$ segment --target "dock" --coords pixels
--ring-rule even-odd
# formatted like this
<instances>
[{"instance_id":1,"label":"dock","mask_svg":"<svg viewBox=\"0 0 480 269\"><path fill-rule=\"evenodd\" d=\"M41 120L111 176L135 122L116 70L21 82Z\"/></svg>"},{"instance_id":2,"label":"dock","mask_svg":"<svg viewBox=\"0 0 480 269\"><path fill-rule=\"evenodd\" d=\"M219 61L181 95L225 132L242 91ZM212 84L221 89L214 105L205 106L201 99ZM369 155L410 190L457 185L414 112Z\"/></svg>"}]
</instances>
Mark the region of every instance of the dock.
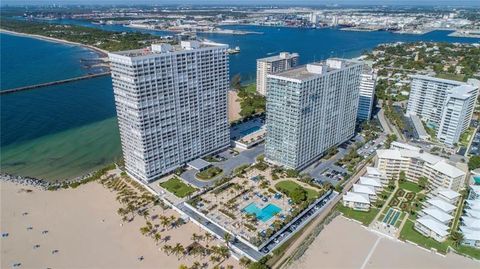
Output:
<instances>
[{"instance_id":1,"label":"dock","mask_svg":"<svg viewBox=\"0 0 480 269\"><path fill-rule=\"evenodd\" d=\"M25 86L14 88L3 90L0 91L0 95L4 95L22 91L25 91L50 86L68 83L71 82L89 79L99 77L110 75L110 71L106 72L99 73L91 74L90 74L78 77L55 81Z\"/></svg>"}]
</instances>

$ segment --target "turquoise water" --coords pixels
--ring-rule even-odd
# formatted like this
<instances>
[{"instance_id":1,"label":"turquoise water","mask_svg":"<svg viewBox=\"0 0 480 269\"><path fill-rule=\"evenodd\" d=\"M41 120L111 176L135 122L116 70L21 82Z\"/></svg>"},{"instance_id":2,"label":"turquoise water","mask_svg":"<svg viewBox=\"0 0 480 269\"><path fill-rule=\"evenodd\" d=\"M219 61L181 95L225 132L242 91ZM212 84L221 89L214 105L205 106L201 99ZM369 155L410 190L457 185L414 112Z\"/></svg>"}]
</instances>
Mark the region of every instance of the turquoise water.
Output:
<instances>
[{"instance_id":1,"label":"turquoise water","mask_svg":"<svg viewBox=\"0 0 480 269\"><path fill-rule=\"evenodd\" d=\"M249 214L255 214L257 218L258 219L263 222L266 222L281 211L281 208L273 204L269 204L263 208L258 208L256 204L253 202L244 208L245 212Z\"/></svg>"},{"instance_id":2,"label":"turquoise water","mask_svg":"<svg viewBox=\"0 0 480 269\"><path fill-rule=\"evenodd\" d=\"M476 185L480 185L480 176L475 176L473 177Z\"/></svg>"},{"instance_id":3,"label":"turquoise water","mask_svg":"<svg viewBox=\"0 0 480 269\"><path fill-rule=\"evenodd\" d=\"M257 126L253 126L255 127L252 127L241 132L242 136L245 136L255 132L261 129L261 127Z\"/></svg>"},{"instance_id":4,"label":"turquoise water","mask_svg":"<svg viewBox=\"0 0 480 269\"><path fill-rule=\"evenodd\" d=\"M120 157L121 152L111 82L109 78L103 77L2 96L0 102L0 118L1 122L0 143L2 171L15 174L53 179L60 179L77 176L90 171ZM230 56L230 66L231 74L240 73L245 80L253 81L255 77L256 59L286 51L299 52L302 63L334 56L347 57L357 56L381 43L404 41L480 42L480 39L458 38L448 37L446 31L437 31L424 35L402 35L385 32L347 32L334 29L306 29L248 26L229 26L230 29L239 29L263 32L263 35L236 35L200 34L212 41L227 43L232 47L240 46L241 53ZM94 52L78 47L22 37L0 34L1 46L1 58L0 89L4 89L78 76L92 71L83 68L80 59L96 57ZM96 26L88 22L70 21L63 22L117 31L136 31L122 26ZM170 34L166 32L145 31L160 35Z\"/></svg>"}]
</instances>

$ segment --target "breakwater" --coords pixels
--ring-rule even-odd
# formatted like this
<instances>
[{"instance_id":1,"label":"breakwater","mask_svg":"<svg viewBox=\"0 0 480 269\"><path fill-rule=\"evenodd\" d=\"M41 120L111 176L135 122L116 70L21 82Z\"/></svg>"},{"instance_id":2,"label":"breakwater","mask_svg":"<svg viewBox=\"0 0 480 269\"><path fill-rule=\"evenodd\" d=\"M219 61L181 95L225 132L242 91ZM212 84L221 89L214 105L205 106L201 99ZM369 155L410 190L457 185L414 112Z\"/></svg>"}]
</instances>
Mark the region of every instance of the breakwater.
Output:
<instances>
[{"instance_id":1,"label":"breakwater","mask_svg":"<svg viewBox=\"0 0 480 269\"><path fill-rule=\"evenodd\" d=\"M90 74L83 76L66 79L55 81L25 86L9 89L0 91L0 95L10 94L12 93L29 90L56 85L63 84L76 81L88 79L105 76L110 75L110 71L106 72L98 73L94 74Z\"/></svg>"}]
</instances>

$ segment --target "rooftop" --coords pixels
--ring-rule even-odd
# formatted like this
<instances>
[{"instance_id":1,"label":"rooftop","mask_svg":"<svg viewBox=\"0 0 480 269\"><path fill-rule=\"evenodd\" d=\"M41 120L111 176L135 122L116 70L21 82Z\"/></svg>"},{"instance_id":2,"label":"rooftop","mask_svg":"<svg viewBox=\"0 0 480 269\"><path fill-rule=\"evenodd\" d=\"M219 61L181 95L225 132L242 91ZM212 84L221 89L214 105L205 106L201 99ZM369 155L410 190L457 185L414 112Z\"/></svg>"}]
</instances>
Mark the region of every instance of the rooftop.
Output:
<instances>
[{"instance_id":1,"label":"rooftop","mask_svg":"<svg viewBox=\"0 0 480 269\"><path fill-rule=\"evenodd\" d=\"M437 198L432 198L426 201L428 202L428 203L436 207L445 212L449 212L453 211L456 207L453 205L441 199Z\"/></svg>"},{"instance_id":2,"label":"rooftop","mask_svg":"<svg viewBox=\"0 0 480 269\"><path fill-rule=\"evenodd\" d=\"M360 184L365 185L376 187L381 187L382 185L380 181L378 179L370 177L366 177L362 176L359 181Z\"/></svg>"},{"instance_id":3,"label":"rooftop","mask_svg":"<svg viewBox=\"0 0 480 269\"><path fill-rule=\"evenodd\" d=\"M473 240L475 241L480 240L480 230L474 230L469 228L465 226L460 226L460 230L462 231L464 238L464 240Z\"/></svg>"},{"instance_id":4,"label":"rooftop","mask_svg":"<svg viewBox=\"0 0 480 269\"><path fill-rule=\"evenodd\" d=\"M264 62L274 62L280 60L286 59L290 59L295 57L299 57L299 55L298 53L280 52L280 54L278 55L268 57L257 59L257 61Z\"/></svg>"},{"instance_id":5,"label":"rooftop","mask_svg":"<svg viewBox=\"0 0 480 269\"><path fill-rule=\"evenodd\" d=\"M437 208L432 206L422 210L424 212L428 215L443 223L444 223L453 219L454 217Z\"/></svg>"},{"instance_id":6,"label":"rooftop","mask_svg":"<svg viewBox=\"0 0 480 269\"><path fill-rule=\"evenodd\" d=\"M296 80L300 82L323 76L327 73L338 70L346 68L354 65L361 64L361 62L347 59L334 58L330 58L325 61L317 62L301 66L278 73L274 75L270 75L268 76L280 79L292 79Z\"/></svg>"},{"instance_id":7,"label":"rooftop","mask_svg":"<svg viewBox=\"0 0 480 269\"><path fill-rule=\"evenodd\" d=\"M422 160L430 164L432 168L450 177L455 177L464 176L466 173L458 168L450 164L444 159L440 157L425 152L412 150L398 149L387 149L383 150L377 150L378 158L383 159L403 160L407 160L407 158L414 158Z\"/></svg>"},{"instance_id":8,"label":"rooftop","mask_svg":"<svg viewBox=\"0 0 480 269\"><path fill-rule=\"evenodd\" d=\"M480 219L475 218L471 217L463 216L461 218L464 225L470 229L480 230Z\"/></svg>"},{"instance_id":9,"label":"rooftop","mask_svg":"<svg viewBox=\"0 0 480 269\"><path fill-rule=\"evenodd\" d=\"M429 216L425 216L418 219L417 218L417 222L418 222L429 229L433 231L437 234L443 237L443 236L447 236L449 234L448 230L448 226L447 226L440 222Z\"/></svg>"},{"instance_id":10,"label":"rooftop","mask_svg":"<svg viewBox=\"0 0 480 269\"><path fill-rule=\"evenodd\" d=\"M188 163L187 165L192 168L198 171L200 171L211 166L211 163L208 162L200 158L198 158Z\"/></svg>"},{"instance_id":11,"label":"rooftop","mask_svg":"<svg viewBox=\"0 0 480 269\"><path fill-rule=\"evenodd\" d=\"M149 47L142 49L130 50L114 52L108 54L115 56L123 56L132 58L153 55L158 55L177 52L193 50L205 48L216 48L220 47L224 48L228 48L228 45L218 43L202 41L203 42L197 41L181 41L180 45L173 45L165 43L153 44Z\"/></svg>"},{"instance_id":12,"label":"rooftop","mask_svg":"<svg viewBox=\"0 0 480 269\"><path fill-rule=\"evenodd\" d=\"M367 194L364 194L352 192L348 191L343 197L343 200L351 202L365 203L370 204L370 200Z\"/></svg>"},{"instance_id":13,"label":"rooftop","mask_svg":"<svg viewBox=\"0 0 480 269\"><path fill-rule=\"evenodd\" d=\"M373 167L367 167L367 175L379 177L383 176L383 174L377 169L379 168Z\"/></svg>"},{"instance_id":14,"label":"rooftop","mask_svg":"<svg viewBox=\"0 0 480 269\"><path fill-rule=\"evenodd\" d=\"M361 193L371 195L375 195L375 191L373 187L365 185L359 184L353 184L353 192L357 193Z\"/></svg>"},{"instance_id":15,"label":"rooftop","mask_svg":"<svg viewBox=\"0 0 480 269\"><path fill-rule=\"evenodd\" d=\"M461 194L452 190L444 188L442 188L438 190L438 194L447 198L448 199L453 199L457 198L461 196Z\"/></svg>"},{"instance_id":16,"label":"rooftop","mask_svg":"<svg viewBox=\"0 0 480 269\"><path fill-rule=\"evenodd\" d=\"M464 100L470 98L474 92L476 88L476 87L469 85L461 85L450 89L448 97L452 97L458 99Z\"/></svg>"}]
</instances>

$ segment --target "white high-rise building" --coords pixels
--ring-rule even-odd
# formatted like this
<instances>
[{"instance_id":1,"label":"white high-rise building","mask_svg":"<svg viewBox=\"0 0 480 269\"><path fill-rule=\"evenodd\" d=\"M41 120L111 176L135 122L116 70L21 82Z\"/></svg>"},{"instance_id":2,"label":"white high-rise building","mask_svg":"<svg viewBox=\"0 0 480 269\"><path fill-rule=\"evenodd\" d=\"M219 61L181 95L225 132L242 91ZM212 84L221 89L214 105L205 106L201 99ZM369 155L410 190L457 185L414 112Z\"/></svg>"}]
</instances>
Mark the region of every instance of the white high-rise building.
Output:
<instances>
[{"instance_id":1,"label":"white high-rise building","mask_svg":"<svg viewBox=\"0 0 480 269\"><path fill-rule=\"evenodd\" d=\"M273 74L288 70L292 68L297 66L299 61L299 55L296 53L281 52L279 55L258 59L257 60L257 76L256 80L257 88L257 92L262 95L266 95L267 77L269 74Z\"/></svg>"},{"instance_id":2,"label":"white high-rise building","mask_svg":"<svg viewBox=\"0 0 480 269\"><path fill-rule=\"evenodd\" d=\"M227 115L227 92L229 88L229 67L227 51L227 45L194 41L182 41L181 45L157 44L145 49L109 53L117 114L126 169L131 176L144 181L150 181L179 167L189 161L229 146L229 131Z\"/></svg>"},{"instance_id":3,"label":"white high-rise building","mask_svg":"<svg viewBox=\"0 0 480 269\"><path fill-rule=\"evenodd\" d=\"M472 116L480 85L480 81L473 79L469 79L467 83L456 81L443 79L420 75L412 76L411 90L407 108L407 114L418 116L430 127L435 129L437 139L442 142L450 146L458 142L460 136L468 127Z\"/></svg>"},{"instance_id":4,"label":"white high-rise building","mask_svg":"<svg viewBox=\"0 0 480 269\"><path fill-rule=\"evenodd\" d=\"M467 85L462 85L449 90L445 103L439 128L437 134L437 139L442 142L448 145L452 145L459 141L461 134L468 129L473 113L475 107L475 103L478 95L478 87L475 87Z\"/></svg>"},{"instance_id":5,"label":"white high-rise building","mask_svg":"<svg viewBox=\"0 0 480 269\"><path fill-rule=\"evenodd\" d=\"M358 102L360 78L364 64L357 61L341 59L328 59L327 61L309 64L273 75L268 76L266 127L267 131L265 153L267 160L272 163L295 169L302 169L320 157L331 147L342 143L351 138L354 134Z\"/></svg>"},{"instance_id":6,"label":"white high-rise building","mask_svg":"<svg viewBox=\"0 0 480 269\"><path fill-rule=\"evenodd\" d=\"M371 119L372 113L373 103L375 95L376 78L376 74L369 66L365 65L363 72L361 75L359 91L359 100L357 118L358 121L367 121Z\"/></svg>"}]
</instances>

